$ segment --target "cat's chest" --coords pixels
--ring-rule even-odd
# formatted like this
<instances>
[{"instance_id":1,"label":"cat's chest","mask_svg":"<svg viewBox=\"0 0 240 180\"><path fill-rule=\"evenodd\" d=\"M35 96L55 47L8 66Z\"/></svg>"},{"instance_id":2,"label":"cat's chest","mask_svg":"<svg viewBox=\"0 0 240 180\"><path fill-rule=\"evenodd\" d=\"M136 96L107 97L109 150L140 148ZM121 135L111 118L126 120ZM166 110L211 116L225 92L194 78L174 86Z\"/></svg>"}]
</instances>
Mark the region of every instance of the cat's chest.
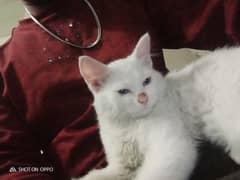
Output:
<instances>
[{"instance_id":1,"label":"cat's chest","mask_svg":"<svg viewBox=\"0 0 240 180\"><path fill-rule=\"evenodd\" d=\"M144 155L142 149L141 150L141 145L139 143L136 139L125 139L121 144L120 154L122 158L122 162L127 169L134 170L138 168L142 163Z\"/></svg>"},{"instance_id":2,"label":"cat's chest","mask_svg":"<svg viewBox=\"0 0 240 180\"><path fill-rule=\"evenodd\" d=\"M133 170L138 168L141 165L144 158L144 155L147 148L147 138L146 132L142 132L142 130L138 129L133 129L135 130L130 129L132 130L128 130L128 133L124 133L122 141L121 140L120 154L122 158L122 162L126 168Z\"/></svg>"},{"instance_id":3,"label":"cat's chest","mask_svg":"<svg viewBox=\"0 0 240 180\"><path fill-rule=\"evenodd\" d=\"M144 158L144 155L148 147L148 132L150 131L146 131L146 126L141 123L140 124L136 124L123 127L119 128L121 127L112 126L109 124L101 124L101 136L104 143L105 148L108 159L109 162L116 161L120 161L123 166L131 171L135 170L141 165Z\"/></svg>"}]
</instances>

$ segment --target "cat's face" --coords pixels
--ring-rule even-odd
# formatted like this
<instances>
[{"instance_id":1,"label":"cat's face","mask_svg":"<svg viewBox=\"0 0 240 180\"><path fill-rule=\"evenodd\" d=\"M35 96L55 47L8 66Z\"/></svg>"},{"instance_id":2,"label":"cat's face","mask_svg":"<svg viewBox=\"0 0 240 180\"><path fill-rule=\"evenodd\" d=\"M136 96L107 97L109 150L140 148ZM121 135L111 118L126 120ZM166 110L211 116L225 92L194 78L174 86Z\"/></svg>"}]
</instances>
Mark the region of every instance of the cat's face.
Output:
<instances>
[{"instance_id":1,"label":"cat's face","mask_svg":"<svg viewBox=\"0 0 240 180\"><path fill-rule=\"evenodd\" d=\"M152 68L152 62L150 56L150 39L148 34L141 38L132 54L127 58L115 61L106 66L89 57L84 56L80 57L80 70L82 75L87 83L89 88L93 94L95 102L94 103L97 113L109 113L109 116L116 117L124 117L128 119L134 119L146 116L150 113L158 102L161 89L162 76Z\"/></svg>"}]
</instances>

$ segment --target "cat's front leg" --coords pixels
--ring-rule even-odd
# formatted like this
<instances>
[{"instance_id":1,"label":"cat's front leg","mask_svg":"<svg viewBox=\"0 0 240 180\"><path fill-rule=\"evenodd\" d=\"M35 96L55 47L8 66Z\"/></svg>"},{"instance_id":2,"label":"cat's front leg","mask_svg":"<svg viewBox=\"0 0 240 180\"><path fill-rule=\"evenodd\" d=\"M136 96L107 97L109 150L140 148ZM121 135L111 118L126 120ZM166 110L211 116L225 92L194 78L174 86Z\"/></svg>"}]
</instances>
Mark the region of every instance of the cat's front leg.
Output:
<instances>
[{"instance_id":1,"label":"cat's front leg","mask_svg":"<svg viewBox=\"0 0 240 180\"><path fill-rule=\"evenodd\" d=\"M141 167L138 169L136 177L134 180L188 180L194 168L197 156L197 152L195 147L190 144L184 145L180 145L181 138L177 142L166 142L159 146L155 146L155 147L145 154L145 159Z\"/></svg>"},{"instance_id":2,"label":"cat's front leg","mask_svg":"<svg viewBox=\"0 0 240 180\"><path fill-rule=\"evenodd\" d=\"M130 176L131 175L122 168L115 166L117 167L112 167L110 166L102 169L98 169L90 171L88 174L82 177L78 178L72 178L72 180L131 180Z\"/></svg>"}]
</instances>

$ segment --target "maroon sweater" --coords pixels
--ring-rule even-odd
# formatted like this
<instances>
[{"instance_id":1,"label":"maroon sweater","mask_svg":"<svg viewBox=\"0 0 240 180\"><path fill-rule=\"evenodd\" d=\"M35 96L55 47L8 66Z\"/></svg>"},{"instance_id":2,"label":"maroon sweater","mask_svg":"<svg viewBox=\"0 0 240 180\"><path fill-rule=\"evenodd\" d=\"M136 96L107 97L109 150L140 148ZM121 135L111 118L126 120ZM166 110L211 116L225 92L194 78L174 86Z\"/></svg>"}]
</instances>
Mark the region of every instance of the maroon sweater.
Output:
<instances>
[{"instance_id":1,"label":"maroon sweater","mask_svg":"<svg viewBox=\"0 0 240 180\"><path fill-rule=\"evenodd\" d=\"M52 179L59 180L69 176L82 175L92 168L104 165L104 157L103 148L100 142L96 120L92 105L92 97L78 70L78 55L89 55L105 63L127 56L132 50L140 36L147 31L152 35L152 50L155 68L166 73L161 51L162 47L172 48L189 47L211 49L226 44L233 44L239 42L237 23L240 24L240 19L236 14L239 10L239 4L233 0L201 0L197 1L187 0L180 1L176 0L161 1L157 0L117 0L113 2L106 0L90 0L98 14L103 27L103 36L102 43L92 49L86 50L77 49L64 44L53 38L33 23L31 19L26 19L19 22L19 26L13 30L12 37L0 49L0 179ZM41 22L60 35L76 43L87 44L96 39L97 28L93 17L88 7L80 0L59 0L54 8L38 17ZM35 167L37 168L23 172L9 173L10 167ZM39 167L53 167L54 170L45 170ZM50 59L54 63L49 63Z\"/></svg>"}]
</instances>

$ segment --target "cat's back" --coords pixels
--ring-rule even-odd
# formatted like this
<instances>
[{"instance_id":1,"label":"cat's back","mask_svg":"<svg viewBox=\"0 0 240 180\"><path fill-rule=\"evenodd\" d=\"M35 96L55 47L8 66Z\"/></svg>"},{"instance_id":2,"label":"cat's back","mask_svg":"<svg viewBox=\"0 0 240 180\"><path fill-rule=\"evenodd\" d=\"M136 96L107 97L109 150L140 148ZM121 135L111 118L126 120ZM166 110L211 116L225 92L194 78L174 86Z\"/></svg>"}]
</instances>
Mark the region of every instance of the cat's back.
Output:
<instances>
[{"instance_id":1,"label":"cat's back","mask_svg":"<svg viewBox=\"0 0 240 180\"><path fill-rule=\"evenodd\" d=\"M208 123L216 116L225 116L229 115L233 107L239 107L240 105L240 48L225 48L223 49L219 49L201 58L195 62L187 66L181 70L177 72L170 73L166 78L167 84L168 84L169 92L172 93L178 103L179 107L182 111L185 117L192 118L191 122L200 123L199 119L203 120L204 118ZM199 128L202 124L198 124Z\"/></svg>"},{"instance_id":2,"label":"cat's back","mask_svg":"<svg viewBox=\"0 0 240 180\"><path fill-rule=\"evenodd\" d=\"M215 91L215 88L219 88L219 90L225 90L230 88L234 85L240 84L240 69L239 71L240 63L240 47L236 47L232 48L225 48L216 50L188 65L186 67L179 71L171 73L166 77L167 82L174 88L185 90L191 89L191 91L196 90L199 92L203 90L206 93L211 90Z\"/></svg>"},{"instance_id":3,"label":"cat's back","mask_svg":"<svg viewBox=\"0 0 240 180\"><path fill-rule=\"evenodd\" d=\"M226 48L218 49L204 56L195 62L189 65L189 67L192 71L194 78L199 79L201 79L201 75L206 76L209 78L207 79L212 78L215 82L219 80L223 82L224 78L229 78L233 79L238 73L239 75L240 59L240 47L232 47L230 48ZM186 68L182 70L183 72L187 70L188 66Z\"/></svg>"}]
</instances>

